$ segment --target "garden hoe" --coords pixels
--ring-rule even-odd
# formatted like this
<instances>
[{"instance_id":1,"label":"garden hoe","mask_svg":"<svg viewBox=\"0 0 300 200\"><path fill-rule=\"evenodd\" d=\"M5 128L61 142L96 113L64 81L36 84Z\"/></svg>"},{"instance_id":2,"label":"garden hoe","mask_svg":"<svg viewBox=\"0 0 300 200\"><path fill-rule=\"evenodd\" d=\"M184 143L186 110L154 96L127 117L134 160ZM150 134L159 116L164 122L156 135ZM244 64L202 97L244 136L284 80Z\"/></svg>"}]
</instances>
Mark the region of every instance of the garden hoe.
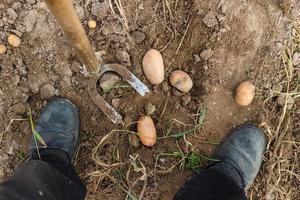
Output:
<instances>
[{"instance_id":1,"label":"garden hoe","mask_svg":"<svg viewBox=\"0 0 300 200\"><path fill-rule=\"evenodd\" d=\"M56 20L63 30L66 37L69 41L74 47L78 53L83 63L86 67L89 74L88 87L89 94L94 102L104 113L113 123L120 124L122 123L122 116L109 104L105 100L97 91L97 82L100 77L106 72L114 72L118 74L125 80L142 96L150 92L147 86L146 86L134 75L125 67L119 64L107 64L103 65L98 60L85 32L76 13L71 0L46 0L46 3Z\"/></svg>"}]
</instances>

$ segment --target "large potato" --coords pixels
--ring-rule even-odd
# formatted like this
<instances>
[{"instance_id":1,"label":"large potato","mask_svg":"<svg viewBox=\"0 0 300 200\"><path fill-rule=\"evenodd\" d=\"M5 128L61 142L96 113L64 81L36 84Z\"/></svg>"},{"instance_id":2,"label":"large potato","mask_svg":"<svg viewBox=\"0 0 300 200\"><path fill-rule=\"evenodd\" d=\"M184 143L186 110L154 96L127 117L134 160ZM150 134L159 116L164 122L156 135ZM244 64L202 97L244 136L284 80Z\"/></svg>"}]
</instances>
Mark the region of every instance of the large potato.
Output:
<instances>
[{"instance_id":1,"label":"large potato","mask_svg":"<svg viewBox=\"0 0 300 200\"><path fill-rule=\"evenodd\" d=\"M193 85L192 79L190 77L187 73L181 70L176 70L171 73L169 78L170 82L171 85L176 88L182 92L186 93L190 91L192 89Z\"/></svg>"},{"instance_id":2,"label":"large potato","mask_svg":"<svg viewBox=\"0 0 300 200\"><path fill-rule=\"evenodd\" d=\"M160 84L164 79L164 65L162 56L160 52L154 49L149 49L151 50L147 51L143 58L142 65L144 73L148 81L152 84Z\"/></svg>"}]
</instances>

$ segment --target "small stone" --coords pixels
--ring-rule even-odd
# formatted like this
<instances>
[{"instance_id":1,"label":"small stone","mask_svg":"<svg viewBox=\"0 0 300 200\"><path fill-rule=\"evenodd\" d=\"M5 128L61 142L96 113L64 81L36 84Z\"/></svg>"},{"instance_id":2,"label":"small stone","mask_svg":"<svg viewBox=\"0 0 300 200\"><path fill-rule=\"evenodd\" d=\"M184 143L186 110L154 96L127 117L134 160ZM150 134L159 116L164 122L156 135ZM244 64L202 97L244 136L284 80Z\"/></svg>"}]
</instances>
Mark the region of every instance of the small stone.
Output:
<instances>
[{"instance_id":1,"label":"small stone","mask_svg":"<svg viewBox=\"0 0 300 200\"><path fill-rule=\"evenodd\" d=\"M149 104L148 102L145 106L145 111L147 115L150 115L155 112L156 108L153 104L149 102Z\"/></svg>"},{"instance_id":2,"label":"small stone","mask_svg":"<svg viewBox=\"0 0 300 200\"><path fill-rule=\"evenodd\" d=\"M0 55L6 53L7 48L6 47L4 44L0 44Z\"/></svg>"},{"instance_id":3,"label":"small stone","mask_svg":"<svg viewBox=\"0 0 300 200\"><path fill-rule=\"evenodd\" d=\"M202 21L207 27L211 28L217 25L218 25L218 21L215 15L211 10L202 20Z\"/></svg>"},{"instance_id":4,"label":"small stone","mask_svg":"<svg viewBox=\"0 0 300 200\"><path fill-rule=\"evenodd\" d=\"M295 52L293 55L293 65L296 66L300 64L300 52Z\"/></svg>"},{"instance_id":5,"label":"small stone","mask_svg":"<svg viewBox=\"0 0 300 200\"><path fill-rule=\"evenodd\" d=\"M49 84L47 84L43 85L40 89L40 95L41 99L46 100L52 98L55 94L56 91L53 85Z\"/></svg>"},{"instance_id":6,"label":"small stone","mask_svg":"<svg viewBox=\"0 0 300 200\"><path fill-rule=\"evenodd\" d=\"M180 103L177 101L176 100L175 106L174 106L176 110L180 108Z\"/></svg>"},{"instance_id":7,"label":"small stone","mask_svg":"<svg viewBox=\"0 0 300 200\"><path fill-rule=\"evenodd\" d=\"M145 39L145 34L143 32L139 31L135 31L131 33L131 35L135 42L138 44L142 43Z\"/></svg>"},{"instance_id":8,"label":"small stone","mask_svg":"<svg viewBox=\"0 0 300 200\"><path fill-rule=\"evenodd\" d=\"M210 49L206 49L201 52L200 56L204 61L208 61L214 54L214 51L213 51L209 48Z\"/></svg>"},{"instance_id":9,"label":"small stone","mask_svg":"<svg viewBox=\"0 0 300 200\"><path fill-rule=\"evenodd\" d=\"M181 98L181 102L183 106L184 106L188 105L191 101L191 96L187 95L185 95Z\"/></svg>"},{"instance_id":10,"label":"small stone","mask_svg":"<svg viewBox=\"0 0 300 200\"><path fill-rule=\"evenodd\" d=\"M120 99L118 98L112 100L112 105L114 108L118 108L120 104Z\"/></svg>"},{"instance_id":11,"label":"small stone","mask_svg":"<svg viewBox=\"0 0 300 200\"><path fill-rule=\"evenodd\" d=\"M199 55L197 54L193 54L194 61L196 62L200 62L201 60Z\"/></svg>"},{"instance_id":12,"label":"small stone","mask_svg":"<svg viewBox=\"0 0 300 200\"><path fill-rule=\"evenodd\" d=\"M116 56L117 60L121 63L123 63L127 65L128 66L132 65L131 64L130 58L129 54L125 51L117 51Z\"/></svg>"},{"instance_id":13,"label":"small stone","mask_svg":"<svg viewBox=\"0 0 300 200\"><path fill-rule=\"evenodd\" d=\"M140 142L138 136L135 134L129 134L129 142L131 146L135 147L139 147L140 146Z\"/></svg>"},{"instance_id":14,"label":"small stone","mask_svg":"<svg viewBox=\"0 0 300 200\"><path fill-rule=\"evenodd\" d=\"M287 108L288 110L292 109L292 108L294 104L294 99L290 96L292 95L288 95L288 96L285 94L280 94L277 99L277 103L282 107L286 106L284 105L287 104Z\"/></svg>"},{"instance_id":15,"label":"small stone","mask_svg":"<svg viewBox=\"0 0 300 200\"><path fill-rule=\"evenodd\" d=\"M7 11L7 15L8 15L10 19L15 20L18 16L14 9L10 8L8 8Z\"/></svg>"},{"instance_id":16,"label":"small stone","mask_svg":"<svg viewBox=\"0 0 300 200\"><path fill-rule=\"evenodd\" d=\"M89 28L93 29L96 28L97 24L98 23L94 20L89 20L88 23Z\"/></svg>"},{"instance_id":17,"label":"small stone","mask_svg":"<svg viewBox=\"0 0 300 200\"><path fill-rule=\"evenodd\" d=\"M101 18L105 17L108 13L109 11L109 7L105 1L101 3L93 3L92 6L91 10L92 14L93 15Z\"/></svg>"},{"instance_id":18,"label":"small stone","mask_svg":"<svg viewBox=\"0 0 300 200\"><path fill-rule=\"evenodd\" d=\"M82 6L76 5L75 8L75 10L80 20L84 18L84 8Z\"/></svg>"},{"instance_id":19,"label":"small stone","mask_svg":"<svg viewBox=\"0 0 300 200\"><path fill-rule=\"evenodd\" d=\"M101 77L100 82L100 86L102 90L106 90L108 89L117 83L120 79L121 78L117 75L112 73L106 73Z\"/></svg>"},{"instance_id":20,"label":"small stone","mask_svg":"<svg viewBox=\"0 0 300 200\"><path fill-rule=\"evenodd\" d=\"M20 115L22 115L26 113L27 112L27 108L25 104L21 103L17 103L19 104L15 104L13 107L15 114Z\"/></svg>"},{"instance_id":21,"label":"small stone","mask_svg":"<svg viewBox=\"0 0 300 200\"><path fill-rule=\"evenodd\" d=\"M160 162L163 164L167 161L166 160L165 158L160 158L159 161Z\"/></svg>"},{"instance_id":22,"label":"small stone","mask_svg":"<svg viewBox=\"0 0 300 200\"><path fill-rule=\"evenodd\" d=\"M169 91L169 84L167 82L163 82L162 85L162 90L166 92Z\"/></svg>"},{"instance_id":23,"label":"small stone","mask_svg":"<svg viewBox=\"0 0 300 200\"><path fill-rule=\"evenodd\" d=\"M21 39L17 36L13 34L10 34L7 39L8 43L12 46L14 47L18 47L21 43Z\"/></svg>"}]
</instances>

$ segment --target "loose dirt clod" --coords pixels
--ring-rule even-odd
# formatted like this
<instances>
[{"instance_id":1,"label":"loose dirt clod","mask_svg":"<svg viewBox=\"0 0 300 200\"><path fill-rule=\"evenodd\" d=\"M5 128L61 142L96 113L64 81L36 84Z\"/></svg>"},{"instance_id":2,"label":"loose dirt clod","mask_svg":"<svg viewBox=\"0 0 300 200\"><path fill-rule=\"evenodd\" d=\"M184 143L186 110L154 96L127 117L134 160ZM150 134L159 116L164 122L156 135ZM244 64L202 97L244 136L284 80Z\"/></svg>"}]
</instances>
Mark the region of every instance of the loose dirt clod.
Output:
<instances>
[{"instance_id":1,"label":"loose dirt clod","mask_svg":"<svg viewBox=\"0 0 300 200\"><path fill-rule=\"evenodd\" d=\"M204 61L208 61L214 54L214 52L209 48L210 49L206 49L201 52L200 56Z\"/></svg>"},{"instance_id":2,"label":"loose dirt clod","mask_svg":"<svg viewBox=\"0 0 300 200\"><path fill-rule=\"evenodd\" d=\"M53 85L49 84L47 84L43 85L40 89L40 95L41 99L42 99L46 100L51 98L55 95L55 91L56 91Z\"/></svg>"},{"instance_id":3,"label":"loose dirt clod","mask_svg":"<svg viewBox=\"0 0 300 200\"><path fill-rule=\"evenodd\" d=\"M104 2L100 3L93 3L91 8L91 12L93 15L98 17L101 18L105 17L108 13L109 11L109 7L106 2L105 0Z\"/></svg>"},{"instance_id":4,"label":"loose dirt clod","mask_svg":"<svg viewBox=\"0 0 300 200\"><path fill-rule=\"evenodd\" d=\"M202 21L207 27L211 28L217 25L218 25L218 21L215 14L213 13L215 12L210 11L202 20Z\"/></svg>"},{"instance_id":5,"label":"loose dirt clod","mask_svg":"<svg viewBox=\"0 0 300 200\"><path fill-rule=\"evenodd\" d=\"M291 96L292 95L286 94L281 94L277 97L277 101L278 105L281 105L279 106L284 107L286 103L286 107L288 110L292 109L293 106L295 101L294 100Z\"/></svg>"},{"instance_id":6,"label":"loose dirt clod","mask_svg":"<svg viewBox=\"0 0 300 200\"><path fill-rule=\"evenodd\" d=\"M27 112L27 108L25 104L21 103L19 103L15 105L14 106L13 108L15 113L19 115L22 115L26 113Z\"/></svg>"},{"instance_id":7,"label":"loose dirt clod","mask_svg":"<svg viewBox=\"0 0 300 200\"><path fill-rule=\"evenodd\" d=\"M132 65L131 64L130 58L129 54L125 51L117 51L116 56L117 59L120 63L125 64L128 66Z\"/></svg>"}]
</instances>

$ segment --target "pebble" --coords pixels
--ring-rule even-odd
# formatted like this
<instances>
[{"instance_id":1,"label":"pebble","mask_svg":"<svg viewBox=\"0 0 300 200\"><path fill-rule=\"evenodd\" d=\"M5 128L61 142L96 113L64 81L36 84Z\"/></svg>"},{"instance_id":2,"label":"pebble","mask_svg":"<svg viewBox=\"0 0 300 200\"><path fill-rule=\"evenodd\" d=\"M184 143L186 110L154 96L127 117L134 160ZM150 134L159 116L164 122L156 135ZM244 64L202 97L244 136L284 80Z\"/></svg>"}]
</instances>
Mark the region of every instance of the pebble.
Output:
<instances>
[{"instance_id":1,"label":"pebble","mask_svg":"<svg viewBox=\"0 0 300 200\"><path fill-rule=\"evenodd\" d=\"M40 95L41 99L46 100L52 98L55 94L56 91L53 85L49 84L47 84L43 85L40 89Z\"/></svg>"},{"instance_id":2,"label":"pebble","mask_svg":"<svg viewBox=\"0 0 300 200\"><path fill-rule=\"evenodd\" d=\"M188 105L191 101L191 96L187 95L185 95L181 98L181 102L183 106L184 106Z\"/></svg>"},{"instance_id":3,"label":"pebble","mask_svg":"<svg viewBox=\"0 0 300 200\"><path fill-rule=\"evenodd\" d=\"M140 142L138 136L135 134L129 134L129 142L131 146L135 147L139 147L140 146Z\"/></svg>"},{"instance_id":4,"label":"pebble","mask_svg":"<svg viewBox=\"0 0 300 200\"><path fill-rule=\"evenodd\" d=\"M110 87L114 85L120 80L120 76L117 75L112 73L106 73L101 77L100 82L100 86L102 90L105 90Z\"/></svg>"},{"instance_id":5,"label":"pebble","mask_svg":"<svg viewBox=\"0 0 300 200\"><path fill-rule=\"evenodd\" d=\"M138 44L142 43L145 39L145 34L143 32L139 31L135 31L131 33L131 36L137 44Z\"/></svg>"},{"instance_id":6,"label":"pebble","mask_svg":"<svg viewBox=\"0 0 300 200\"><path fill-rule=\"evenodd\" d=\"M193 54L194 61L196 62L200 62L201 60L199 55L197 54Z\"/></svg>"},{"instance_id":7,"label":"pebble","mask_svg":"<svg viewBox=\"0 0 300 200\"><path fill-rule=\"evenodd\" d=\"M203 61L207 61L214 55L214 51L209 48L210 49L206 49L202 51L200 55L201 59L205 60Z\"/></svg>"},{"instance_id":8,"label":"pebble","mask_svg":"<svg viewBox=\"0 0 300 200\"><path fill-rule=\"evenodd\" d=\"M21 103L17 103L19 104L15 104L13 107L13 111L14 109L15 114L22 115L26 113L27 112L27 108L25 104Z\"/></svg>"},{"instance_id":9,"label":"pebble","mask_svg":"<svg viewBox=\"0 0 300 200\"><path fill-rule=\"evenodd\" d=\"M0 55L6 53L7 48L6 47L4 44L0 44Z\"/></svg>"},{"instance_id":10,"label":"pebble","mask_svg":"<svg viewBox=\"0 0 300 200\"><path fill-rule=\"evenodd\" d=\"M296 66L300 64L300 52L295 52L293 55L293 65Z\"/></svg>"},{"instance_id":11,"label":"pebble","mask_svg":"<svg viewBox=\"0 0 300 200\"><path fill-rule=\"evenodd\" d=\"M148 102L145 106L145 111L147 115L150 115L155 112L156 108L153 104L149 102L149 104Z\"/></svg>"},{"instance_id":12,"label":"pebble","mask_svg":"<svg viewBox=\"0 0 300 200\"><path fill-rule=\"evenodd\" d=\"M120 104L120 99L118 98L112 100L112 105L114 108L118 108Z\"/></svg>"},{"instance_id":13,"label":"pebble","mask_svg":"<svg viewBox=\"0 0 300 200\"><path fill-rule=\"evenodd\" d=\"M130 58L129 54L125 51L117 51L116 56L117 59L120 63L125 64L128 66L132 65L131 64Z\"/></svg>"},{"instance_id":14,"label":"pebble","mask_svg":"<svg viewBox=\"0 0 300 200\"><path fill-rule=\"evenodd\" d=\"M166 159L164 158L160 158L159 161L160 162L164 164L166 161Z\"/></svg>"},{"instance_id":15,"label":"pebble","mask_svg":"<svg viewBox=\"0 0 300 200\"><path fill-rule=\"evenodd\" d=\"M89 20L88 23L89 28L93 29L96 28L97 24L98 23L94 20Z\"/></svg>"},{"instance_id":16,"label":"pebble","mask_svg":"<svg viewBox=\"0 0 300 200\"><path fill-rule=\"evenodd\" d=\"M7 39L8 43L12 46L14 47L18 47L21 43L21 39L17 36L13 34L10 34Z\"/></svg>"},{"instance_id":17,"label":"pebble","mask_svg":"<svg viewBox=\"0 0 300 200\"><path fill-rule=\"evenodd\" d=\"M102 18L106 16L108 14L109 10L109 8L106 2L105 1L101 3L93 3L91 9L92 15Z\"/></svg>"},{"instance_id":18,"label":"pebble","mask_svg":"<svg viewBox=\"0 0 300 200\"><path fill-rule=\"evenodd\" d=\"M280 94L277 99L277 103L282 107L284 107L287 100L287 108L288 110L292 109L292 108L294 104L294 100L290 95L286 96L286 94Z\"/></svg>"},{"instance_id":19,"label":"pebble","mask_svg":"<svg viewBox=\"0 0 300 200\"><path fill-rule=\"evenodd\" d=\"M177 100L174 107L176 108L174 109L179 109L180 108L180 104Z\"/></svg>"},{"instance_id":20,"label":"pebble","mask_svg":"<svg viewBox=\"0 0 300 200\"><path fill-rule=\"evenodd\" d=\"M215 15L211 10L202 20L202 21L207 27L211 28L217 25L218 25L218 21Z\"/></svg>"},{"instance_id":21,"label":"pebble","mask_svg":"<svg viewBox=\"0 0 300 200\"><path fill-rule=\"evenodd\" d=\"M82 20L84 17L84 8L82 6L76 5L75 8L75 10L80 20Z\"/></svg>"}]
</instances>

